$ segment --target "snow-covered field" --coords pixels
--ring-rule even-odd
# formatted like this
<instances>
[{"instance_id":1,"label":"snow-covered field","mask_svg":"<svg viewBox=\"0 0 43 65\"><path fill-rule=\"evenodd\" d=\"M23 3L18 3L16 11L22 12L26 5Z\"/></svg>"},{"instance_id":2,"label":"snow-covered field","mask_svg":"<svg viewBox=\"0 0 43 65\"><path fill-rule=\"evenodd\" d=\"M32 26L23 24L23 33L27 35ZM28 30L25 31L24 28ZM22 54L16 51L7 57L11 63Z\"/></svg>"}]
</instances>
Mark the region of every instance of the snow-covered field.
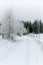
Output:
<instances>
[{"instance_id":1,"label":"snow-covered field","mask_svg":"<svg viewBox=\"0 0 43 65\"><path fill-rule=\"evenodd\" d=\"M34 39L33 35L29 34L31 35L21 36L22 37L17 36L15 37L15 41L11 41L6 39L2 39L0 35L0 65L43 65L43 34L40 34L40 39L35 37Z\"/></svg>"}]
</instances>

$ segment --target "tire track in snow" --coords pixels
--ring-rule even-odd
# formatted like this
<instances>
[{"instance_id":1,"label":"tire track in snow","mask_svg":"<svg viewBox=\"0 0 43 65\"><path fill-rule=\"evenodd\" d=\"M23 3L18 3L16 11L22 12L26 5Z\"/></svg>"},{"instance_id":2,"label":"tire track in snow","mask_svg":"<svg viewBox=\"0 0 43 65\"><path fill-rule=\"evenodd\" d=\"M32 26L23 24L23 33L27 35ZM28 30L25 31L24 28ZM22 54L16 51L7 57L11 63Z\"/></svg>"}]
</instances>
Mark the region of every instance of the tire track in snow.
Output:
<instances>
[{"instance_id":1,"label":"tire track in snow","mask_svg":"<svg viewBox=\"0 0 43 65\"><path fill-rule=\"evenodd\" d=\"M7 48L5 48L6 50L4 50L2 51L3 53L0 55L1 58L0 58L0 63L2 63L10 55L11 52L14 52L12 50L15 50L16 48L19 45L19 41L13 42L10 46L7 46ZM12 45L12 44L14 44ZM18 43L17 42L18 42ZM16 44L16 45L15 45Z\"/></svg>"}]
</instances>

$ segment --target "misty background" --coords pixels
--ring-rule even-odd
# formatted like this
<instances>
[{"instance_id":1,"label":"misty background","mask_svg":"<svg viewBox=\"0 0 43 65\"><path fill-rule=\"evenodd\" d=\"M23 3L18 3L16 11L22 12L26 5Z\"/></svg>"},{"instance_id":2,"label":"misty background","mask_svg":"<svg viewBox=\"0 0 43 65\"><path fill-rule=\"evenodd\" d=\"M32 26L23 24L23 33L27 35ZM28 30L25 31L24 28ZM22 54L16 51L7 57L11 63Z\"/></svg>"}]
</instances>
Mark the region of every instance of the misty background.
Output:
<instances>
[{"instance_id":1,"label":"misty background","mask_svg":"<svg viewBox=\"0 0 43 65\"><path fill-rule=\"evenodd\" d=\"M0 0L0 18L3 13L5 9L13 7L11 8L14 9L14 10L16 17L17 20L27 20L25 21L29 20L33 20L32 21L36 19L41 19L43 22L43 0Z\"/></svg>"}]
</instances>

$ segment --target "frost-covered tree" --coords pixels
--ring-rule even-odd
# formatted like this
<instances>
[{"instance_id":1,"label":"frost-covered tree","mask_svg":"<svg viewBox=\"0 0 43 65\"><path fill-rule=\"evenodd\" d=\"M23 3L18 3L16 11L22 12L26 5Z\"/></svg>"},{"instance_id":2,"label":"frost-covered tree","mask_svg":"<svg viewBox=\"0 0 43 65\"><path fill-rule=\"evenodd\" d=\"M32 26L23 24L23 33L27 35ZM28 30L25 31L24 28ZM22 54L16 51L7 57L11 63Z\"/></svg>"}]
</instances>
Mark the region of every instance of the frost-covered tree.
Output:
<instances>
[{"instance_id":1,"label":"frost-covered tree","mask_svg":"<svg viewBox=\"0 0 43 65\"><path fill-rule=\"evenodd\" d=\"M0 20L0 36L2 33L2 24Z\"/></svg>"},{"instance_id":2,"label":"frost-covered tree","mask_svg":"<svg viewBox=\"0 0 43 65\"><path fill-rule=\"evenodd\" d=\"M20 36L27 33L26 27L25 29L23 23L23 22L18 21L19 26L18 31L17 35L18 34Z\"/></svg>"},{"instance_id":3,"label":"frost-covered tree","mask_svg":"<svg viewBox=\"0 0 43 65\"><path fill-rule=\"evenodd\" d=\"M3 36L4 38L4 36L8 38L12 38L13 40L13 36L17 34L18 28L19 28L18 23L15 18L15 14L14 14L12 9L8 9L7 11L6 9L3 19L3 24L2 28Z\"/></svg>"}]
</instances>

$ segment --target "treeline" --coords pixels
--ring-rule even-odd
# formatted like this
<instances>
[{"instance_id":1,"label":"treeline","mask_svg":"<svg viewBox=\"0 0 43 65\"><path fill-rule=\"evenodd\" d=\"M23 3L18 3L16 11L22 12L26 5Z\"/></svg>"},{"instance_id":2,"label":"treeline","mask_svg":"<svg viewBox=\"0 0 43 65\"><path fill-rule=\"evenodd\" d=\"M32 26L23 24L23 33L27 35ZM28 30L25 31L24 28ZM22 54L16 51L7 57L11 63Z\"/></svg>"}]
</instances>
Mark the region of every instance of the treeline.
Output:
<instances>
[{"instance_id":1,"label":"treeline","mask_svg":"<svg viewBox=\"0 0 43 65\"><path fill-rule=\"evenodd\" d=\"M22 21L24 25L24 26L26 29L28 33L34 33L38 34L39 33L43 33L43 22L40 20L36 20L32 23L31 21Z\"/></svg>"}]
</instances>

